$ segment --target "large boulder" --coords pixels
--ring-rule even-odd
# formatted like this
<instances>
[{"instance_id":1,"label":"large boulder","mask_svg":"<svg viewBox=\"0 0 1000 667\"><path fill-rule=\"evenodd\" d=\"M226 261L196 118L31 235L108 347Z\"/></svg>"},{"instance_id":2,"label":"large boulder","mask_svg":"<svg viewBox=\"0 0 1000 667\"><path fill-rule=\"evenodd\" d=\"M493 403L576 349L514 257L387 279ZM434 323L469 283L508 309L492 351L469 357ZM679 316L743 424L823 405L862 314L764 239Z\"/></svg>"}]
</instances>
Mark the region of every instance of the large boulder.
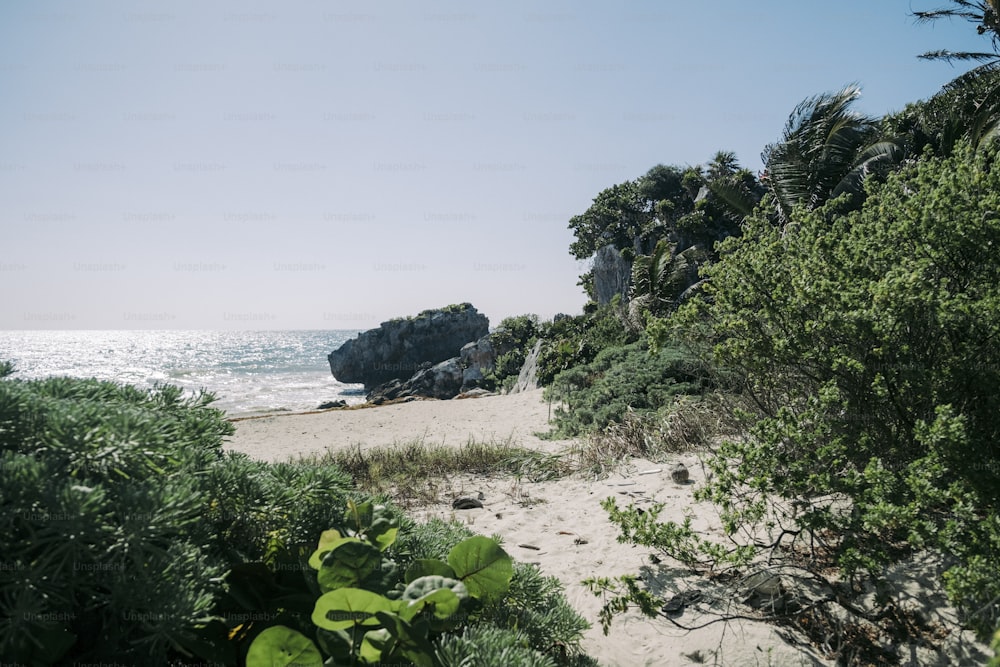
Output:
<instances>
[{"instance_id":1,"label":"large boulder","mask_svg":"<svg viewBox=\"0 0 1000 667\"><path fill-rule=\"evenodd\" d=\"M369 393L367 400L376 405L401 399L414 397L444 399L451 399L460 393L463 380L463 371L460 357L455 357L419 371L405 382L394 379L375 388Z\"/></svg>"},{"instance_id":2,"label":"large boulder","mask_svg":"<svg viewBox=\"0 0 1000 667\"><path fill-rule=\"evenodd\" d=\"M480 386L484 380L484 376L495 368L497 353L491 341L491 337L487 335L474 342L468 343L460 349L461 364L463 369L463 375L462 392L467 391Z\"/></svg>"},{"instance_id":3,"label":"large boulder","mask_svg":"<svg viewBox=\"0 0 1000 667\"><path fill-rule=\"evenodd\" d=\"M424 311L414 317L395 319L382 323L379 328L367 331L348 341L328 356L332 373L337 380L346 383L364 383L366 392L391 380L409 378L423 366L436 364L455 357L466 343L480 339L487 334L489 326L488 318L470 304L464 303L444 308Z\"/></svg>"}]
</instances>

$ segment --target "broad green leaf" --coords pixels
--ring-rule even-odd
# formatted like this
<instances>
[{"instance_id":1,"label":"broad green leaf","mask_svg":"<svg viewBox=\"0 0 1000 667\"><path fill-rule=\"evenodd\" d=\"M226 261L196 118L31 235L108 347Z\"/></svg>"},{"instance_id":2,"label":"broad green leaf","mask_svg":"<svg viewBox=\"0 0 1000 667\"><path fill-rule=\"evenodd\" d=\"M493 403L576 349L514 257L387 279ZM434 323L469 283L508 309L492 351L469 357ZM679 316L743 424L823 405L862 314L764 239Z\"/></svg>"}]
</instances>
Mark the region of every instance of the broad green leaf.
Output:
<instances>
[{"instance_id":1,"label":"broad green leaf","mask_svg":"<svg viewBox=\"0 0 1000 667\"><path fill-rule=\"evenodd\" d=\"M370 541L378 547L380 551L384 551L395 542L397 536L399 531L397 520L383 517L374 520L370 528L366 531L366 535Z\"/></svg>"},{"instance_id":2,"label":"broad green leaf","mask_svg":"<svg viewBox=\"0 0 1000 667\"><path fill-rule=\"evenodd\" d=\"M274 626L264 630L255 638L250 647L246 659L246 667L287 667L291 665L298 667L323 667L323 658L316 646L309 638L295 630L284 626Z\"/></svg>"},{"instance_id":3,"label":"broad green leaf","mask_svg":"<svg viewBox=\"0 0 1000 667\"><path fill-rule=\"evenodd\" d=\"M466 540L455 546L449 554L448 562L454 570L459 580L463 582L473 598L480 598L498 596L508 590L513 574L513 560L494 540L480 536L476 536Z\"/></svg>"},{"instance_id":4,"label":"broad green leaf","mask_svg":"<svg viewBox=\"0 0 1000 667\"><path fill-rule=\"evenodd\" d=\"M448 564L436 559L415 559L407 569L404 576L404 581L408 584L421 577L432 575L436 575L453 579L458 578L453 568Z\"/></svg>"},{"instance_id":5,"label":"broad green leaf","mask_svg":"<svg viewBox=\"0 0 1000 667\"><path fill-rule=\"evenodd\" d=\"M408 619L412 618L423 608L430 606L435 617L439 619L447 619L457 614L463 600L469 599L467 587L460 581L435 575L430 575L419 578L410 583L404 592L402 600L407 606L401 609L401 616Z\"/></svg>"},{"instance_id":6,"label":"broad green leaf","mask_svg":"<svg viewBox=\"0 0 1000 667\"><path fill-rule=\"evenodd\" d=\"M433 667L434 663L432 657L434 649L427 638L429 627L426 622L421 621L411 624L394 614L380 612L376 616L395 641L388 659L405 658L418 667Z\"/></svg>"},{"instance_id":7,"label":"broad green leaf","mask_svg":"<svg viewBox=\"0 0 1000 667\"><path fill-rule=\"evenodd\" d=\"M350 664L354 658L353 644L351 635L346 630L330 630L323 628L317 628L316 635L317 644L323 653L331 660L333 665Z\"/></svg>"},{"instance_id":8,"label":"broad green leaf","mask_svg":"<svg viewBox=\"0 0 1000 667\"><path fill-rule=\"evenodd\" d=\"M345 538L339 542L323 557L317 580L323 593L342 587L357 587L370 575L380 569L382 561L380 551L375 547L356 538Z\"/></svg>"},{"instance_id":9,"label":"broad green leaf","mask_svg":"<svg viewBox=\"0 0 1000 667\"><path fill-rule=\"evenodd\" d=\"M376 664L382 662L384 658L388 658L392 650L395 645L395 641L387 628L380 628L365 633L359 652L361 659L370 664Z\"/></svg>"},{"instance_id":10,"label":"broad green leaf","mask_svg":"<svg viewBox=\"0 0 1000 667\"><path fill-rule=\"evenodd\" d=\"M380 624L375 617L376 612L393 612L397 604L381 595L358 588L339 588L318 597L312 616L312 621L317 627L329 630L344 630L356 625L372 626Z\"/></svg>"},{"instance_id":11,"label":"broad green leaf","mask_svg":"<svg viewBox=\"0 0 1000 667\"><path fill-rule=\"evenodd\" d=\"M319 540L317 548L309 559L309 565L314 569L319 570L322 563L322 557L333 548L336 543L343 539L339 531L331 529L323 532Z\"/></svg>"}]
</instances>

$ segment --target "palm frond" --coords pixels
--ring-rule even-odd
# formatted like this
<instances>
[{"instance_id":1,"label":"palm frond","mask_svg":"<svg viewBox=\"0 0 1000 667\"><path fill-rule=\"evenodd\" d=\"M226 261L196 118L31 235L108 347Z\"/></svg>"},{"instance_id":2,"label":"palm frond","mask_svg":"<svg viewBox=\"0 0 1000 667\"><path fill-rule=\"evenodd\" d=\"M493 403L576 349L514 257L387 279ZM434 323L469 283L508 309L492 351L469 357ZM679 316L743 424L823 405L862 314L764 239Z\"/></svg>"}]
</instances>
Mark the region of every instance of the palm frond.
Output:
<instances>
[{"instance_id":1,"label":"palm frond","mask_svg":"<svg viewBox=\"0 0 1000 667\"><path fill-rule=\"evenodd\" d=\"M943 60L948 62L955 61L968 61L991 62L1000 60L1000 54L987 52L954 52L946 50L937 50L920 54L918 58L929 60Z\"/></svg>"},{"instance_id":2,"label":"palm frond","mask_svg":"<svg viewBox=\"0 0 1000 667\"><path fill-rule=\"evenodd\" d=\"M748 191L738 180L731 177L711 181L707 184L710 191L729 208L738 215L745 216L749 215L756 206L759 200L753 193Z\"/></svg>"}]
</instances>

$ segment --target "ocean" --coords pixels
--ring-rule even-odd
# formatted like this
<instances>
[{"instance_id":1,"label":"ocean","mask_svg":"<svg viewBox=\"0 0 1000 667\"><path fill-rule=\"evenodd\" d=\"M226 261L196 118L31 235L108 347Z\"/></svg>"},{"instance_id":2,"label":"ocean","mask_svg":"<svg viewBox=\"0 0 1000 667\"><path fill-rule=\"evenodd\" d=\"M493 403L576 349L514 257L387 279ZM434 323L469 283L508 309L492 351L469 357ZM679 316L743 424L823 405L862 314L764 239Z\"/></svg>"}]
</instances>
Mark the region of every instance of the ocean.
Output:
<instances>
[{"instance_id":1,"label":"ocean","mask_svg":"<svg viewBox=\"0 0 1000 667\"><path fill-rule=\"evenodd\" d=\"M55 376L90 377L147 387L160 383L175 384L192 393L205 389L215 394L218 399L214 406L235 417L278 412L316 409L322 402L340 399L351 405L365 401L362 385L340 383L332 376L327 359L328 354L359 332L345 330L323 331L64 331L0 331L0 360L12 361L18 369L15 378L31 379Z\"/></svg>"}]
</instances>

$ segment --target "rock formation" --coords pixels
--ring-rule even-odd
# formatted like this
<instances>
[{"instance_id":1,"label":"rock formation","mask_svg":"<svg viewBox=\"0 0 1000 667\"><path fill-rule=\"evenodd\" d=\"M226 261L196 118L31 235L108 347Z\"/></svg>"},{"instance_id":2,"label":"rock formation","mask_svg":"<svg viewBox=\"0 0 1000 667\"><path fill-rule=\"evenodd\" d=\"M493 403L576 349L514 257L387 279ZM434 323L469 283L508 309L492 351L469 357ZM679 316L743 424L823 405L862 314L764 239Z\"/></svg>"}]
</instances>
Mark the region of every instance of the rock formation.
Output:
<instances>
[{"instance_id":1,"label":"rock formation","mask_svg":"<svg viewBox=\"0 0 1000 667\"><path fill-rule=\"evenodd\" d=\"M537 377L537 364L541 349L542 344L542 340L539 338L525 359L516 382L509 393L518 393L538 388L540 386Z\"/></svg>"},{"instance_id":2,"label":"rock formation","mask_svg":"<svg viewBox=\"0 0 1000 667\"><path fill-rule=\"evenodd\" d=\"M404 398L419 397L442 399L449 399L459 394L462 388L463 374L460 357L454 357L419 371L407 380L394 379L375 388L368 394L367 400L375 405Z\"/></svg>"},{"instance_id":3,"label":"rock formation","mask_svg":"<svg viewBox=\"0 0 1000 667\"><path fill-rule=\"evenodd\" d=\"M613 245L606 245L599 249L594 258L593 268L594 290L597 303L603 305L609 304L616 294L621 296L623 300L627 299L631 280L632 266L631 262L624 258L619 250Z\"/></svg>"},{"instance_id":4,"label":"rock formation","mask_svg":"<svg viewBox=\"0 0 1000 667\"><path fill-rule=\"evenodd\" d=\"M489 322L485 315L480 314L471 304L464 303L456 306L424 311L415 317L395 319L381 324L379 328L367 331L348 341L328 356L332 373L337 380L347 383L363 383L367 392L389 381L410 378L415 372L456 357L466 343L479 340L488 333ZM462 384L461 369L456 362L459 373L459 389Z\"/></svg>"},{"instance_id":5,"label":"rock formation","mask_svg":"<svg viewBox=\"0 0 1000 667\"><path fill-rule=\"evenodd\" d=\"M476 341L467 344L461 348L460 355L463 372L462 392L481 386L485 375L494 369L497 356L497 352L493 347L489 334Z\"/></svg>"}]
</instances>

